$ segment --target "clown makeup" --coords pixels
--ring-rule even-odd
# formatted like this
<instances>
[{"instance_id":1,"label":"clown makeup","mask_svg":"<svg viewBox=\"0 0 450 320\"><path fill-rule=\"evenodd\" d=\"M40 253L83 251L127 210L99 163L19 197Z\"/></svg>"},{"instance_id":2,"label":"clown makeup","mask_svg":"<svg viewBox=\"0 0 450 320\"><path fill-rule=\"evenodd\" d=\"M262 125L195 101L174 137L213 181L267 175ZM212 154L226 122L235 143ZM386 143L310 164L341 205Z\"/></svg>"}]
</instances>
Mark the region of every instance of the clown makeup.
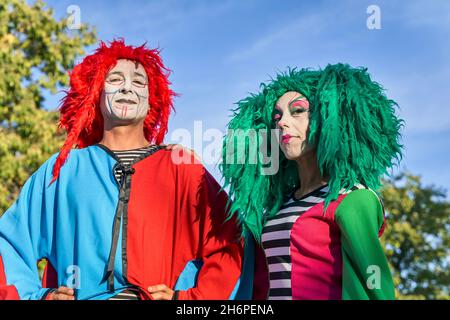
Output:
<instances>
[{"instance_id":1,"label":"clown makeup","mask_svg":"<svg viewBox=\"0 0 450 320\"><path fill-rule=\"evenodd\" d=\"M105 78L105 82L100 105L103 117L107 121L120 125L125 125L142 121L147 115L149 109L148 96L148 79L144 67L139 63L129 60L119 59L116 64L108 73Z\"/></svg>"},{"instance_id":2,"label":"clown makeup","mask_svg":"<svg viewBox=\"0 0 450 320\"><path fill-rule=\"evenodd\" d=\"M297 92L289 91L279 98L275 106L274 115L273 119L277 127L280 131L280 147L287 159L292 160L299 158L310 150L307 141L307 134L309 123L309 102L304 96Z\"/></svg>"}]
</instances>

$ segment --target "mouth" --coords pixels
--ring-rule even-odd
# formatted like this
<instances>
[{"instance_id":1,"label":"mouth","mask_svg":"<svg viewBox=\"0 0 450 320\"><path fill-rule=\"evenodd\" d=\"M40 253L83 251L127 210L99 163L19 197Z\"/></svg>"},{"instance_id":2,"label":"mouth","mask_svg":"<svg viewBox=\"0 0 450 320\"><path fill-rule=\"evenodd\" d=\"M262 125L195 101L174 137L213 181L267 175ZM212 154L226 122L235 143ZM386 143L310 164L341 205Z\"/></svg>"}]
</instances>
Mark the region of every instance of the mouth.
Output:
<instances>
[{"instance_id":1,"label":"mouth","mask_svg":"<svg viewBox=\"0 0 450 320\"><path fill-rule=\"evenodd\" d=\"M116 103L125 104L136 104L138 103L133 100L127 99L119 99L115 101Z\"/></svg>"},{"instance_id":2,"label":"mouth","mask_svg":"<svg viewBox=\"0 0 450 320\"><path fill-rule=\"evenodd\" d=\"M296 137L289 134L283 134L281 138L281 142L282 144L286 144L290 142L289 141L292 139L290 138Z\"/></svg>"}]
</instances>

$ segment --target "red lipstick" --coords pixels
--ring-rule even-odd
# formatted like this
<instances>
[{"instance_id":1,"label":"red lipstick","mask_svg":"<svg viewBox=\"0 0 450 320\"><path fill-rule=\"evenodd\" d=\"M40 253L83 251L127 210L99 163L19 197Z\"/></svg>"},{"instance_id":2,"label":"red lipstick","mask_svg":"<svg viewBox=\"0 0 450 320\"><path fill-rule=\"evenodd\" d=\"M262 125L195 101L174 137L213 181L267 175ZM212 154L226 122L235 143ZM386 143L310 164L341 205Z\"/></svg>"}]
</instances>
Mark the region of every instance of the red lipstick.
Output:
<instances>
[{"instance_id":1,"label":"red lipstick","mask_svg":"<svg viewBox=\"0 0 450 320\"><path fill-rule=\"evenodd\" d=\"M285 144L289 143L289 139L290 140L292 136L289 134L285 134L283 135L282 135L281 139L281 143L284 144Z\"/></svg>"}]
</instances>

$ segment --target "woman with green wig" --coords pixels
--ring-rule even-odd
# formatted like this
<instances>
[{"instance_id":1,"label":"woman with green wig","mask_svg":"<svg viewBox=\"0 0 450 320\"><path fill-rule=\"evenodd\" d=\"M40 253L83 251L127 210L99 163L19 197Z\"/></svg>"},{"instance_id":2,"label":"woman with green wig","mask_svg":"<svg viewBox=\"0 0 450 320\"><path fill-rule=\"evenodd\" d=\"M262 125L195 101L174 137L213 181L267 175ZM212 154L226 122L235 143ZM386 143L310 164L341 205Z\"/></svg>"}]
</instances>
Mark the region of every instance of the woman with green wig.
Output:
<instances>
[{"instance_id":1,"label":"woman with green wig","mask_svg":"<svg viewBox=\"0 0 450 320\"><path fill-rule=\"evenodd\" d=\"M379 195L380 179L401 157L400 130L404 122L395 115L396 102L387 98L382 87L371 79L365 68L354 68L346 64L335 64L319 70L291 69L279 75L269 83L261 85L261 92L240 100L228 127L229 132L224 141L223 163L221 169L232 200L232 208L247 231L247 244L251 238L256 239L253 290L255 299L333 299L394 299L394 287L388 263L379 240L385 227L384 209ZM276 163L275 170L267 170L267 158Z\"/></svg>"}]
</instances>

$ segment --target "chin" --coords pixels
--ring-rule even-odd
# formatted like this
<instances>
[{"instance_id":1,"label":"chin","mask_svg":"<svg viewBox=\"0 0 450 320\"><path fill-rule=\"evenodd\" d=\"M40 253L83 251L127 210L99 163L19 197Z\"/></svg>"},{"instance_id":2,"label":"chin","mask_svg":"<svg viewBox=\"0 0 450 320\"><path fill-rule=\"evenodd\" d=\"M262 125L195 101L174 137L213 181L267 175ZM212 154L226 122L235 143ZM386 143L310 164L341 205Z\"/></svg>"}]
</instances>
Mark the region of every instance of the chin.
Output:
<instances>
[{"instance_id":1,"label":"chin","mask_svg":"<svg viewBox=\"0 0 450 320\"><path fill-rule=\"evenodd\" d=\"M299 152L294 152L294 150L286 150L283 148L284 149L280 149L288 160L294 160L300 157L301 155L301 153Z\"/></svg>"},{"instance_id":2,"label":"chin","mask_svg":"<svg viewBox=\"0 0 450 320\"><path fill-rule=\"evenodd\" d=\"M113 122L117 124L118 125L122 126L131 125L140 121L140 119L138 119L130 117L121 117L116 115L114 118Z\"/></svg>"}]
</instances>

